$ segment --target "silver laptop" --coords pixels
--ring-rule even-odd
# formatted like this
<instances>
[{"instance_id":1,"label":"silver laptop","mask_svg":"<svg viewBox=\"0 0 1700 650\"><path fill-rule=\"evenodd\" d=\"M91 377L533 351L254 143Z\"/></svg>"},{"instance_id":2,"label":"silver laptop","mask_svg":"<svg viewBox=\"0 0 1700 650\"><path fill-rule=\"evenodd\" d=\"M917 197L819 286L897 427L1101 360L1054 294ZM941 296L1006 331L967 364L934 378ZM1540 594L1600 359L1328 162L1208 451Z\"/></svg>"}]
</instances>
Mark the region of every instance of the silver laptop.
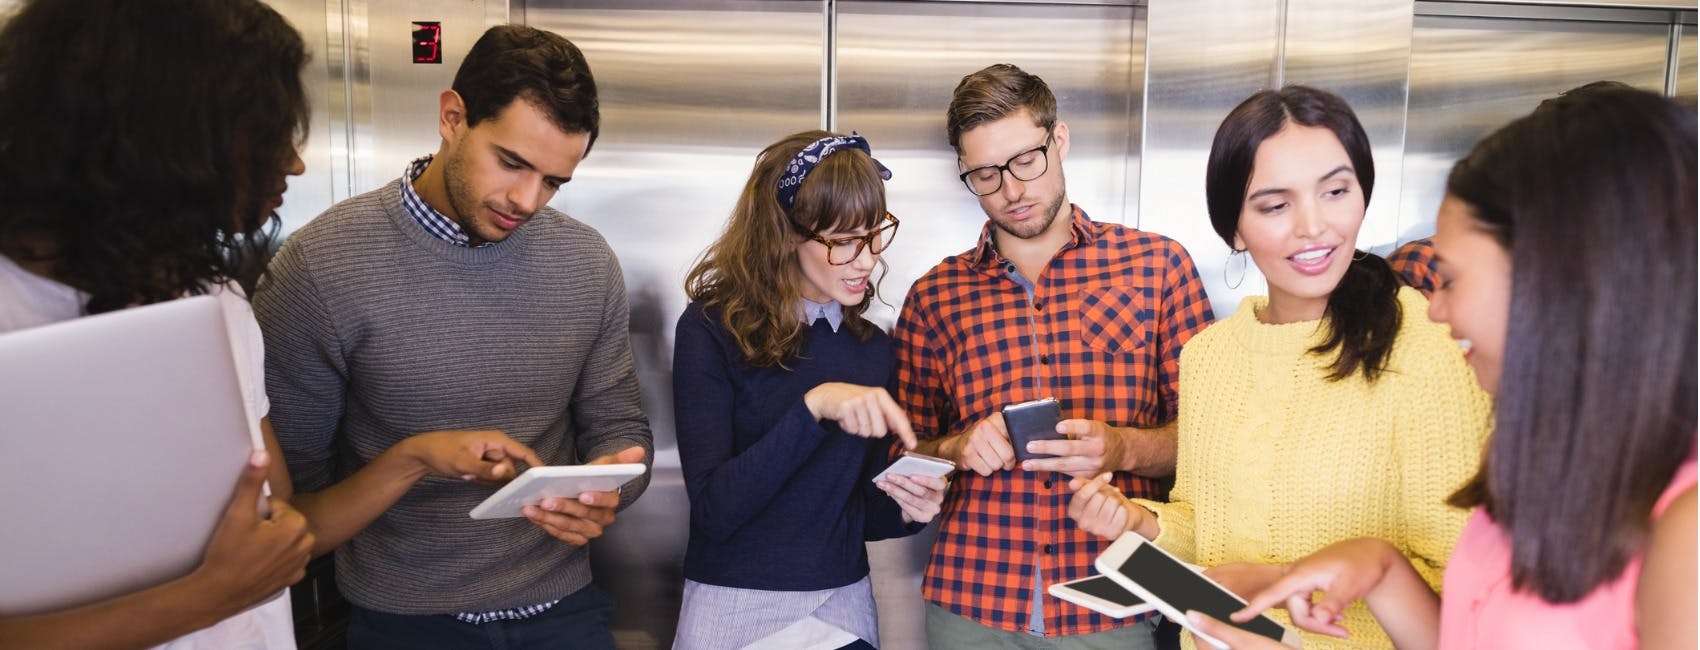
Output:
<instances>
[{"instance_id":1,"label":"silver laptop","mask_svg":"<svg viewBox=\"0 0 1700 650\"><path fill-rule=\"evenodd\" d=\"M25 615L77 605L140 589L181 576L196 567L251 452L261 441L257 421L247 413L221 308L216 299L203 296L119 311L0 335L0 616Z\"/></svg>"}]
</instances>

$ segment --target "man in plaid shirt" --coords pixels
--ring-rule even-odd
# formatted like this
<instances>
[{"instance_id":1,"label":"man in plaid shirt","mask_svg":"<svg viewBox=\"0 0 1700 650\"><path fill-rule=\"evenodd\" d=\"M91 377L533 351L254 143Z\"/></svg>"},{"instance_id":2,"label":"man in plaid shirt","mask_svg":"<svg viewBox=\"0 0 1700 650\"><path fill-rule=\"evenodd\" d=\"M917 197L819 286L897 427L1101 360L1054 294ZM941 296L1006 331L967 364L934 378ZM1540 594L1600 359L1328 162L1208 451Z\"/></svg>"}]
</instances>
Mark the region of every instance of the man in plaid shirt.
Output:
<instances>
[{"instance_id":1,"label":"man in plaid shirt","mask_svg":"<svg viewBox=\"0 0 1700 650\"><path fill-rule=\"evenodd\" d=\"M1069 477L1114 472L1113 483L1131 496L1162 497L1155 478L1171 476L1174 468L1177 365L1182 344L1213 320L1202 284L1187 252L1173 240L1118 225L1096 222L1067 201L1062 164L1070 148L1067 124L1057 121L1055 98L1042 79L1002 63L969 75L956 88L948 113L948 137L959 155L961 178L990 218L974 247L935 266L911 288L896 327L900 399L924 443L920 450L955 461L960 470L945 501L941 527L923 582L929 642L933 648L979 647L1151 648L1151 621L1112 619L1044 594L1045 585L1091 576L1093 560L1108 543L1078 529L1067 514ZM1030 450L1058 457L1017 463L1000 411L1005 405L1051 396L1061 401L1067 440L1034 442Z\"/></svg>"}]
</instances>

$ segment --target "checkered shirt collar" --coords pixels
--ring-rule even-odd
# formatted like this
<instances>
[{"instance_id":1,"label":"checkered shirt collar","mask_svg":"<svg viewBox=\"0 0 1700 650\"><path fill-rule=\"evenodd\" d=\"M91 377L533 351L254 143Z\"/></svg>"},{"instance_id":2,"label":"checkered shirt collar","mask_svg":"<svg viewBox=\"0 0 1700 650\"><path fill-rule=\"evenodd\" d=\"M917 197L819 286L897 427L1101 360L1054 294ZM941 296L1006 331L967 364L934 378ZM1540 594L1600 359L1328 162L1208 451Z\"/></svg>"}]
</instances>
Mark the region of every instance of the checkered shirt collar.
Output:
<instances>
[{"instance_id":1,"label":"checkered shirt collar","mask_svg":"<svg viewBox=\"0 0 1700 650\"><path fill-rule=\"evenodd\" d=\"M410 162L403 174L401 186L403 207L413 219L417 223L435 238L463 247L480 248L490 245L494 242L485 242L475 246L470 246L470 239L464 230L456 223L429 205L414 188L413 184L433 159L434 155L426 155Z\"/></svg>"}]
</instances>

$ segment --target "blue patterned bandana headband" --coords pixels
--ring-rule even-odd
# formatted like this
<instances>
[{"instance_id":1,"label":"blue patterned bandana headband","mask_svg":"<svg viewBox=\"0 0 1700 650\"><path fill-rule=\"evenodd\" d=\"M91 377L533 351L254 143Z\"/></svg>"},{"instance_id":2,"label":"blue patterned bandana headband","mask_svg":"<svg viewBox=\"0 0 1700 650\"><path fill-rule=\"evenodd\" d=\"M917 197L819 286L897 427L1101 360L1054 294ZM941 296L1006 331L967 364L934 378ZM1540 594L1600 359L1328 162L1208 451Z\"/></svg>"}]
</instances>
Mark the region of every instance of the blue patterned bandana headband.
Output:
<instances>
[{"instance_id":1,"label":"blue patterned bandana headband","mask_svg":"<svg viewBox=\"0 0 1700 650\"><path fill-rule=\"evenodd\" d=\"M871 149L865 139L853 132L851 136L832 136L820 139L805 147L790 163L778 182L777 199L783 210L790 212L799 188L809 172L831 153L847 148L859 149L871 155ZM887 180L891 179L891 172L876 159L873 161L882 179Z\"/></svg>"}]
</instances>

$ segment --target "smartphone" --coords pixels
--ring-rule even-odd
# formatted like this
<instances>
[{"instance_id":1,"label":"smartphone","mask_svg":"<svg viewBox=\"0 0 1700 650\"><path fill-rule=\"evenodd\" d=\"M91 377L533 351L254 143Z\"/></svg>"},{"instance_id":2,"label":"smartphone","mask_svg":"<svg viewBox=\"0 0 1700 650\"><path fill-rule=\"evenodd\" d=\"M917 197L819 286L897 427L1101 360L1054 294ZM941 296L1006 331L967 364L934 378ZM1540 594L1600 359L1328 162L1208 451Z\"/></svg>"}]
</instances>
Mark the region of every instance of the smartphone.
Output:
<instances>
[{"instance_id":1,"label":"smartphone","mask_svg":"<svg viewBox=\"0 0 1700 650\"><path fill-rule=\"evenodd\" d=\"M1060 403L1054 398L1044 398L1036 400L1005 406L1002 410L1007 430L1018 462L1039 458L1049 458L1054 456L1047 454L1035 454L1027 451L1027 443L1038 440L1054 440L1065 439L1064 435L1057 432L1056 428L1061 419Z\"/></svg>"},{"instance_id":2,"label":"smartphone","mask_svg":"<svg viewBox=\"0 0 1700 650\"><path fill-rule=\"evenodd\" d=\"M1155 606L1159 611L1217 649L1228 650L1227 645L1194 629L1185 616L1187 611L1197 610L1225 623L1291 646L1298 644L1298 635L1270 618L1261 615L1244 623L1236 623L1229 618L1231 614L1245 607L1246 603L1235 594L1180 561L1136 533L1129 532L1122 535L1096 559L1095 566L1103 574Z\"/></svg>"},{"instance_id":3,"label":"smartphone","mask_svg":"<svg viewBox=\"0 0 1700 650\"><path fill-rule=\"evenodd\" d=\"M946 477L955 471L955 464L950 461L914 452L905 452L902 456L872 479L875 484L889 475L916 475L940 478Z\"/></svg>"},{"instance_id":4,"label":"smartphone","mask_svg":"<svg viewBox=\"0 0 1700 650\"><path fill-rule=\"evenodd\" d=\"M1050 585L1047 590L1049 594L1060 599L1080 605L1114 618L1123 618L1156 610L1154 606L1121 586L1112 579L1101 574L1089 577Z\"/></svg>"}]
</instances>

